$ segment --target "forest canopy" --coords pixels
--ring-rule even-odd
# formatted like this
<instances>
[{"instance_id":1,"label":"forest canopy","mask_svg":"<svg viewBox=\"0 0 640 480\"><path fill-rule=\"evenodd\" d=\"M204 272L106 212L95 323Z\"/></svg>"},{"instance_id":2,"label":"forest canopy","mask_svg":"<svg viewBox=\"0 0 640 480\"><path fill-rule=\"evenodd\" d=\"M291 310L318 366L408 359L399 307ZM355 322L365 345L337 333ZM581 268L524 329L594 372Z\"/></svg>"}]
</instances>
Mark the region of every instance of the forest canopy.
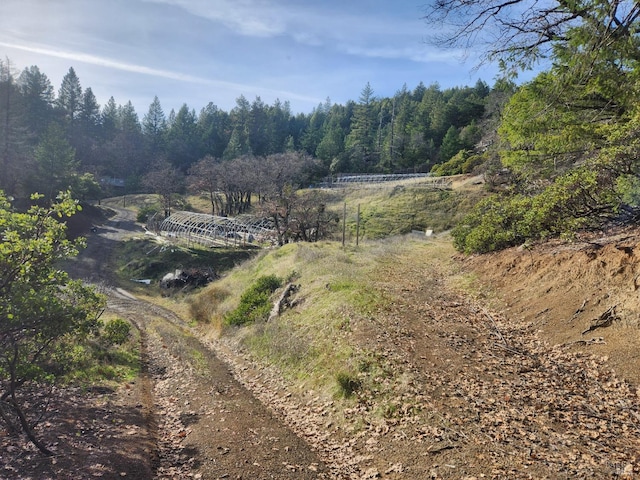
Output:
<instances>
[{"instance_id":1,"label":"forest canopy","mask_svg":"<svg viewBox=\"0 0 640 480\"><path fill-rule=\"evenodd\" d=\"M436 82L428 87L421 83L412 90L403 85L392 98L378 98L370 84L365 85L359 98L344 105L334 104L328 99L309 113L293 114L287 102L276 101L268 106L257 96L252 102L240 95L233 110L225 112L211 102L198 112L185 104L177 111L164 112L159 97L154 98L147 111L139 116L130 101L120 106L112 97L101 106L89 86L84 87L72 66L56 91L46 74L35 65L15 73L10 60L0 62L0 166L5 173L0 179L0 186L8 195L25 196L35 191L48 195L69 187L77 198L97 198L100 187L107 189L124 182L127 191L139 191L149 187L142 180L158 165L166 163L185 176L205 156L225 163L249 156L260 158L291 152L317 159L319 168L312 172L317 179L327 175L352 172L425 172L464 149L471 149L479 139L479 126L485 118L494 91L481 80L475 86L441 89Z\"/></svg>"}]
</instances>

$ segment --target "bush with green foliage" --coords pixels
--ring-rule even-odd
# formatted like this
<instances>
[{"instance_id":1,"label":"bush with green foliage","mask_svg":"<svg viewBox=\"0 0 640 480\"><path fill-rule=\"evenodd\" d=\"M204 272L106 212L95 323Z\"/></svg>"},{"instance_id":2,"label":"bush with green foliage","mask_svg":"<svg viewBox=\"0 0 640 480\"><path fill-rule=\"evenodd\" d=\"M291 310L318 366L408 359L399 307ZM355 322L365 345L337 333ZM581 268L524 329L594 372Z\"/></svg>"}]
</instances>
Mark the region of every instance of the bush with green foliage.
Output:
<instances>
[{"instance_id":1,"label":"bush with green foliage","mask_svg":"<svg viewBox=\"0 0 640 480\"><path fill-rule=\"evenodd\" d=\"M239 325L264 320L268 317L271 307L270 297L282 284L282 280L278 277L274 275L261 276L242 294L238 307L225 316L225 323L229 325Z\"/></svg>"},{"instance_id":2,"label":"bush with green foliage","mask_svg":"<svg viewBox=\"0 0 640 480\"><path fill-rule=\"evenodd\" d=\"M102 330L102 339L109 345L122 345L129 339L131 327L130 323L120 318L115 318L107 321Z\"/></svg>"},{"instance_id":3,"label":"bush with green foliage","mask_svg":"<svg viewBox=\"0 0 640 480\"><path fill-rule=\"evenodd\" d=\"M581 229L597 227L615 218L621 204L621 197L615 175L601 165L593 164L575 169L559 177L539 194L530 196L521 194L509 195L495 195L482 201L453 229L452 234L456 248L467 253L484 253L498 250L530 241L541 240L552 237L570 237Z\"/></svg>"},{"instance_id":4,"label":"bush with green foliage","mask_svg":"<svg viewBox=\"0 0 640 480\"><path fill-rule=\"evenodd\" d=\"M69 365L61 354L87 342L91 334L96 332L106 299L92 288L70 277L58 267L61 260L76 255L83 239L71 241L66 238L66 224L62 221L81 209L68 193L59 195L56 202L48 208L34 206L24 213L15 211L4 194L0 192L0 414L0 420L11 433L24 433L39 450L47 454L52 453L35 436L33 427L42 416L43 405L35 405L32 398L22 393L32 388L39 388L42 383L50 383L63 376ZM33 195L32 201L41 201L42 195Z\"/></svg>"},{"instance_id":5,"label":"bush with green foliage","mask_svg":"<svg viewBox=\"0 0 640 480\"><path fill-rule=\"evenodd\" d=\"M153 215L161 212L160 206L156 205L145 205L139 209L136 216L136 221L140 223L146 223Z\"/></svg>"},{"instance_id":6,"label":"bush with green foliage","mask_svg":"<svg viewBox=\"0 0 640 480\"><path fill-rule=\"evenodd\" d=\"M361 388L361 382L354 374L343 371L341 371L336 374L336 380L338 388L338 395L342 397L347 398L351 397L357 390Z\"/></svg>"},{"instance_id":7,"label":"bush with green foliage","mask_svg":"<svg viewBox=\"0 0 640 480\"><path fill-rule=\"evenodd\" d=\"M443 163L434 165L431 170L431 174L438 176L448 176L462 174L472 173L475 168L483 164L487 159L486 155L476 154L469 150L461 150L447 161Z\"/></svg>"}]
</instances>

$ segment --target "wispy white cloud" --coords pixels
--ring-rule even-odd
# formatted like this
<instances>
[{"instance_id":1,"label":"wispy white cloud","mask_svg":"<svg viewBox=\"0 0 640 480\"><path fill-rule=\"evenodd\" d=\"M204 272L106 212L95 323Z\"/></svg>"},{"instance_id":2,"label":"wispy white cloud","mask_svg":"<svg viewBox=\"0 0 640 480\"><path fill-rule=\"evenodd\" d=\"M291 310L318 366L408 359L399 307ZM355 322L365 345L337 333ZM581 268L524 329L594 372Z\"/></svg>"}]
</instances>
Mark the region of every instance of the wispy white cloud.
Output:
<instances>
[{"instance_id":1,"label":"wispy white cloud","mask_svg":"<svg viewBox=\"0 0 640 480\"><path fill-rule=\"evenodd\" d=\"M108 58L80 52L66 51L50 47L24 45L0 41L0 46L36 54L59 58L127 72L146 75L195 84L199 84L218 88L222 88L238 92L257 91L271 95L281 96L287 99L294 99L307 102L321 102L321 99L288 91L278 90L239 83L200 77L182 73L112 60Z\"/></svg>"},{"instance_id":2,"label":"wispy white cloud","mask_svg":"<svg viewBox=\"0 0 640 480\"><path fill-rule=\"evenodd\" d=\"M209 83L208 80L176 72L116 61L103 57L85 53L60 50L53 47L47 47L24 45L0 41L0 46L31 53L70 60L123 71L159 77L192 83Z\"/></svg>"},{"instance_id":3,"label":"wispy white cloud","mask_svg":"<svg viewBox=\"0 0 640 480\"><path fill-rule=\"evenodd\" d=\"M414 85L421 81L465 82L468 75L461 79L460 65L455 62L463 57L462 52L440 52L423 42L427 31L420 18L419 1L325 0L314 2L306 0L50 0L0 0L0 59L6 55L19 66L37 64L57 82L73 64L85 83L103 98L135 98L142 109L155 93L172 108L179 108L183 101L198 106L211 100L223 108L231 109L240 93L249 98L259 96L269 103L277 98L290 101L294 109L309 110L329 97L340 103L356 97L364 84L369 80L380 95L391 93L403 83ZM437 62L437 68L430 68L429 62Z\"/></svg>"},{"instance_id":4,"label":"wispy white cloud","mask_svg":"<svg viewBox=\"0 0 640 480\"><path fill-rule=\"evenodd\" d=\"M401 18L371 16L365 11L350 13L343 10L336 11L336 7L318 2L306 4L268 0L143 0L150 3L169 5L182 9L192 15L224 25L237 34L253 37L268 37L285 36L291 38L298 44L315 47L322 46L330 47L339 53L380 58L401 58L413 61L425 61L423 56L417 56L405 45L418 45L424 32L417 10L414 18L410 16Z\"/></svg>"},{"instance_id":5,"label":"wispy white cloud","mask_svg":"<svg viewBox=\"0 0 640 480\"><path fill-rule=\"evenodd\" d=\"M264 0L144 0L150 3L154 3L170 5L180 8L195 16L222 23L229 28L243 35L259 37L270 37L285 33L288 15L287 11Z\"/></svg>"},{"instance_id":6,"label":"wispy white cloud","mask_svg":"<svg viewBox=\"0 0 640 480\"><path fill-rule=\"evenodd\" d=\"M354 55L372 58L410 60L417 63L424 63L441 62L450 63L464 59L467 54L463 51L445 51L428 48L427 50L426 45L421 46L408 46L396 48L394 47L360 47L347 45L343 47L349 54Z\"/></svg>"}]
</instances>

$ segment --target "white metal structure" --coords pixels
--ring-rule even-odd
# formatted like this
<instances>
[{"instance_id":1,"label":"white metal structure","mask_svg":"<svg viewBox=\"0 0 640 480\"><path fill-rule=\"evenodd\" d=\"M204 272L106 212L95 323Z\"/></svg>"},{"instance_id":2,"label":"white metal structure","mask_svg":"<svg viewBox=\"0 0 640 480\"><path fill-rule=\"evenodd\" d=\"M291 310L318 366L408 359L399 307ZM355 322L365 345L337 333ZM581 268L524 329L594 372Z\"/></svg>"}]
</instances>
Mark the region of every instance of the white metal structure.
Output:
<instances>
[{"instance_id":1,"label":"white metal structure","mask_svg":"<svg viewBox=\"0 0 640 480\"><path fill-rule=\"evenodd\" d=\"M245 215L231 218L193 212L179 211L173 213L160 224L160 234L165 236L182 239L182 240L208 246L214 246L243 245L270 242L276 237L269 220Z\"/></svg>"},{"instance_id":2,"label":"white metal structure","mask_svg":"<svg viewBox=\"0 0 640 480\"><path fill-rule=\"evenodd\" d=\"M325 182L325 186L333 187L362 186L373 186L383 184L389 184L392 182L405 182L415 187L437 189L451 189L452 185L452 180L448 177L435 177L428 173L418 173L414 174L348 174L339 176L332 178L330 182Z\"/></svg>"}]
</instances>

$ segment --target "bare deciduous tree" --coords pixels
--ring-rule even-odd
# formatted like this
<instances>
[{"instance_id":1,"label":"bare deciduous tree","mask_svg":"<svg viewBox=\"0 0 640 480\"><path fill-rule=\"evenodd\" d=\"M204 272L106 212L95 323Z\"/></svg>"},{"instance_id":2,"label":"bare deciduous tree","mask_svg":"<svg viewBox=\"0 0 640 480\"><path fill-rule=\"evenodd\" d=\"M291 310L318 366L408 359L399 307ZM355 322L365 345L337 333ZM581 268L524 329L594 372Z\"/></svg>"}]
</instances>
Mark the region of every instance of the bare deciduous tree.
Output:
<instances>
[{"instance_id":1,"label":"bare deciduous tree","mask_svg":"<svg viewBox=\"0 0 640 480\"><path fill-rule=\"evenodd\" d=\"M184 175L167 161L159 161L154 166L143 178L143 184L152 191L160 196L165 218L171 214L171 209L173 205L174 195L180 192L184 185Z\"/></svg>"},{"instance_id":2,"label":"bare deciduous tree","mask_svg":"<svg viewBox=\"0 0 640 480\"><path fill-rule=\"evenodd\" d=\"M441 46L485 51L483 60L501 60L504 66L517 70L529 68L537 61L553 54L553 46L564 44L580 35L583 42L591 44L590 48L609 48L616 42L619 48L626 43L624 56L638 60L640 55L635 34L640 10L640 4L632 0L598 0L594 1L580 0L573 1L561 0L544 1L540 0L433 0L426 8L424 19L430 25L438 26L437 32L446 32L432 36L431 40ZM584 37L584 31L589 31L590 35Z\"/></svg>"},{"instance_id":3,"label":"bare deciduous tree","mask_svg":"<svg viewBox=\"0 0 640 480\"><path fill-rule=\"evenodd\" d=\"M223 205L219 193L219 183L221 160L215 158L209 155L207 155L196 163L189 169L188 182L189 189L195 192L203 192L208 195L211 206L211 214L216 216L216 211L221 213L223 209Z\"/></svg>"}]
</instances>

